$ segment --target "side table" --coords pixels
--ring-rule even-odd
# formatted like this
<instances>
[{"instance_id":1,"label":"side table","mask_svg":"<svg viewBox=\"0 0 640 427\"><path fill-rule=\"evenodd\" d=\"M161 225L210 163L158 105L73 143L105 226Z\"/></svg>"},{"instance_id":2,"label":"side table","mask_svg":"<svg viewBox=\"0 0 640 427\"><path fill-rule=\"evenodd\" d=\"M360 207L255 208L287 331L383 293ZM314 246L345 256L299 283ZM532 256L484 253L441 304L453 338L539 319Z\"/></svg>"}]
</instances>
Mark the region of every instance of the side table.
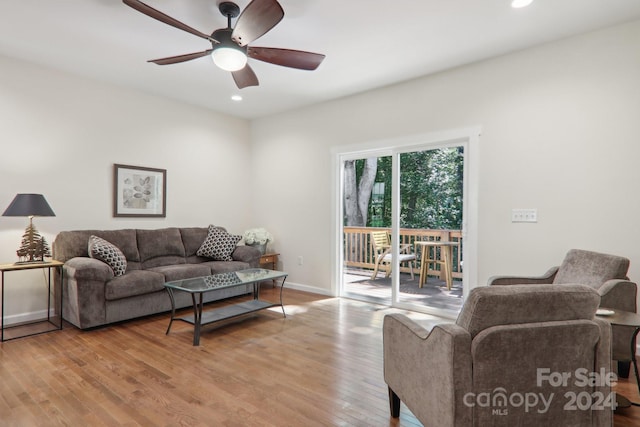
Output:
<instances>
[{"instance_id":1,"label":"side table","mask_svg":"<svg viewBox=\"0 0 640 427\"><path fill-rule=\"evenodd\" d=\"M264 268L268 266L268 268L272 270L276 270L277 268L278 258L280 254L278 253L266 253L260 257L260 266Z\"/></svg>"},{"instance_id":2,"label":"side table","mask_svg":"<svg viewBox=\"0 0 640 427\"><path fill-rule=\"evenodd\" d=\"M1 289L0 326L0 342L6 341L27 336L49 332L55 330L61 330L63 326L62 313L62 303L63 299L62 290L63 268L64 263L54 260L47 262L41 262L18 264L0 264L1 279L0 283ZM9 326L5 326L4 316L5 314L5 272L32 270L35 269L48 269L47 298L47 317L42 319ZM52 305L51 286L51 282L52 268L57 268L60 274L60 287L59 292L53 294L59 298L53 300L54 308L54 315L51 314Z\"/></svg>"},{"instance_id":3,"label":"side table","mask_svg":"<svg viewBox=\"0 0 640 427\"><path fill-rule=\"evenodd\" d=\"M277 270L278 258L280 254L278 253L266 253L260 256L260 268L267 268L271 270ZM276 280L272 280L272 284L275 288L276 284Z\"/></svg>"},{"instance_id":4,"label":"side table","mask_svg":"<svg viewBox=\"0 0 640 427\"><path fill-rule=\"evenodd\" d=\"M632 363L639 394L640 394L640 375L638 371L636 356L636 348L637 337L640 332L640 314L615 309L611 309L603 307L596 312L598 317L608 322L612 325L629 326L635 328L635 330L632 336L630 346L630 359ZM628 407L632 405L636 406L640 406L640 404L634 402L623 396L617 395L618 406L622 408Z\"/></svg>"}]
</instances>

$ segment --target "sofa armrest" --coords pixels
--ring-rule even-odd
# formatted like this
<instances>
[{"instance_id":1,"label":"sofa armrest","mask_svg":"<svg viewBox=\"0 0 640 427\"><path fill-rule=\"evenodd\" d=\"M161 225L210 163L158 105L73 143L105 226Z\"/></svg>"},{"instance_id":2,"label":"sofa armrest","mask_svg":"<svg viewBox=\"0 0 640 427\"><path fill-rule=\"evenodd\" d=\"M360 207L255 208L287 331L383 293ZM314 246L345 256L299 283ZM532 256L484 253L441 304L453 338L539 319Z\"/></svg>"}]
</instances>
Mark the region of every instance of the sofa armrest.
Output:
<instances>
[{"instance_id":1,"label":"sofa armrest","mask_svg":"<svg viewBox=\"0 0 640 427\"><path fill-rule=\"evenodd\" d=\"M613 279L605 282L597 289L601 297L601 301L600 306L610 308L636 313L637 309L637 287L636 283L622 279Z\"/></svg>"},{"instance_id":2,"label":"sofa armrest","mask_svg":"<svg viewBox=\"0 0 640 427\"><path fill-rule=\"evenodd\" d=\"M86 257L75 257L66 261L63 267L64 271L63 292L64 301L63 308L63 315L64 319L82 329L104 324L106 319L105 283L114 277L113 270L106 264L98 260Z\"/></svg>"},{"instance_id":3,"label":"sofa armrest","mask_svg":"<svg viewBox=\"0 0 640 427\"><path fill-rule=\"evenodd\" d=\"M523 276L493 276L488 279L488 286L497 285L503 285L526 284L552 284L559 267L556 266L549 269L547 272L540 276L529 276L531 277Z\"/></svg>"},{"instance_id":4,"label":"sofa armrest","mask_svg":"<svg viewBox=\"0 0 640 427\"><path fill-rule=\"evenodd\" d=\"M389 387L407 406L419 420L432 420L433 425L454 427L454 421L459 425L470 425L472 417L472 408L463 401L465 393L472 391L471 366L471 336L465 329L454 324L444 324L435 326L430 332L402 314L391 314L384 317L383 334L384 360L384 378ZM442 402L454 402L444 406Z\"/></svg>"},{"instance_id":5,"label":"sofa armrest","mask_svg":"<svg viewBox=\"0 0 640 427\"><path fill-rule=\"evenodd\" d=\"M260 251L256 248L251 246L243 245L238 245L235 249L232 254L233 260L238 261L249 263L252 267L256 268L260 266L260 259L261 255Z\"/></svg>"},{"instance_id":6,"label":"sofa armrest","mask_svg":"<svg viewBox=\"0 0 640 427\"><path fill-rule=\"evenodd\" d=\"M110 266L103 262L93 258L85 257L74 257L65 262L64 266L65 270L65 275L69 277L73 277L77 279L83 279L107 281L114 277L114 273Z\"/></svg>"}]
</instances>

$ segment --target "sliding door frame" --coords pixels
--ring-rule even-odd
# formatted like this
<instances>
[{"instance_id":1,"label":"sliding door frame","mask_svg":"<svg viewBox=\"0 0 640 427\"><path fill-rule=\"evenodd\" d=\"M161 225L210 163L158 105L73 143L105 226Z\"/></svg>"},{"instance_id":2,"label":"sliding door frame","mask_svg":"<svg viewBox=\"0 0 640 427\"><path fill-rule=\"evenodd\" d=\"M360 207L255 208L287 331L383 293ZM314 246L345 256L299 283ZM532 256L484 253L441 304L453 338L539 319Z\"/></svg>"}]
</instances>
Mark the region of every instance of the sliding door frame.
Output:
<instances>
[{"instance_id":1,"label":"sliding door frame","mask_svg":"<svg viewBox=\"0 0 640 427\"><path fill-rule=\"evenodd\" d=\"M478 167L480 126L432 133L415 135L400 138L376 141L333 148L331 152L332 160L332 255L332 294L338 297L342 294L344 249L343 240L343 203L344 161L372 157L393 156L392 165L392 235L399 235L400 186L399 181L399 157L401 153L457 146L464 146L463 205L463 227L462 225L464 266L463 273L463 299L470 290L477 285L478 256L477 252L478 234ZM392 297L391 306L404 309L423 312L449 318L455 317L455 313L435 308L399 302L399 268L392 268ZM393 245L393 259L398 259L399 245Z\"/></svg>"}]
</instances>

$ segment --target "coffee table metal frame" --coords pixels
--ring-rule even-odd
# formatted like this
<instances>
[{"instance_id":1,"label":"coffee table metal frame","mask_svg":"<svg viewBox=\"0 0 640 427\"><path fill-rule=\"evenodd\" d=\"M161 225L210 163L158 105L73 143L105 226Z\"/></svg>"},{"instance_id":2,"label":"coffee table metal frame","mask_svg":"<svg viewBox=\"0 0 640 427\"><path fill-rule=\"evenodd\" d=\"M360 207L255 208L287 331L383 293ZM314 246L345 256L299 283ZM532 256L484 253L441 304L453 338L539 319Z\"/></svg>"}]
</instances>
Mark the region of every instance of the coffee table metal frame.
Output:
<instances>
[{"instance_id":1,"label":"coffee table metal frame","mask_svg":"<svg viewBox=\"0 0 640 427\"><path fill-rule=\"evenodd\" d=\"M244 315L273 307L281 306L284 318L286 318L282 297L285 282L288 274L284 272L257 268L252 268L235 272L223 273L195 278L167 282L164 284L171 301L171 318L166 333L168 335L174 320L181 320L194 325L193 346L199 346L201 326ZM203 295L208 292L240 286L244 286L253 284L252 300L226 306L203 312ZM177 290L190 293L193 305L193 315L175 318L175 300L173 292ZM260 282L282 279L280 288L279 303L260 300Z\"/></svg>"}]
</instances>

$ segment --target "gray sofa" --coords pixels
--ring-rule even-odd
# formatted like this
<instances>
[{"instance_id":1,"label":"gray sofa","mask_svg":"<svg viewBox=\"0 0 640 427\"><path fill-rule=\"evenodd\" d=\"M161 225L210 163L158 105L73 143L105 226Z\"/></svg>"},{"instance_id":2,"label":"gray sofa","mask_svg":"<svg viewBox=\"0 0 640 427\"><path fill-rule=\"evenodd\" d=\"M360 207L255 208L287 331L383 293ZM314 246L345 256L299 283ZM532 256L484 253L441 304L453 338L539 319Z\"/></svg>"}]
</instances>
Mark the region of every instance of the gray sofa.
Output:
<instances>
[{"instance_id":1,"label":"gray sofa","mask_svg":"<svg viewBox=\"0 0 640 427\"><path fill-rule=\"evenodd\" d=\"M64 262L63 297L63 318L79 328L85 329L171 310L170 298L163 286L164 282L240 270L259 266L260 252L255 248L248 246L236 246L231 255L231 261L217 261L195 254L208 236L208 227L191 227L187 228L169 228L150 230L136 229L63 231L57 235L52 245L54 259ZM116 277L111 267L102 261L89 257L88 244L91 235L101 237L117 247L127 259L126 274ZM252 291L252 286L242 286L205 294L205 302L246 294ZM181 292L175 292L176 308L192 306L191 295ZM55 276L57 286L61 277Z\"/></svg>"}]
</instances>

